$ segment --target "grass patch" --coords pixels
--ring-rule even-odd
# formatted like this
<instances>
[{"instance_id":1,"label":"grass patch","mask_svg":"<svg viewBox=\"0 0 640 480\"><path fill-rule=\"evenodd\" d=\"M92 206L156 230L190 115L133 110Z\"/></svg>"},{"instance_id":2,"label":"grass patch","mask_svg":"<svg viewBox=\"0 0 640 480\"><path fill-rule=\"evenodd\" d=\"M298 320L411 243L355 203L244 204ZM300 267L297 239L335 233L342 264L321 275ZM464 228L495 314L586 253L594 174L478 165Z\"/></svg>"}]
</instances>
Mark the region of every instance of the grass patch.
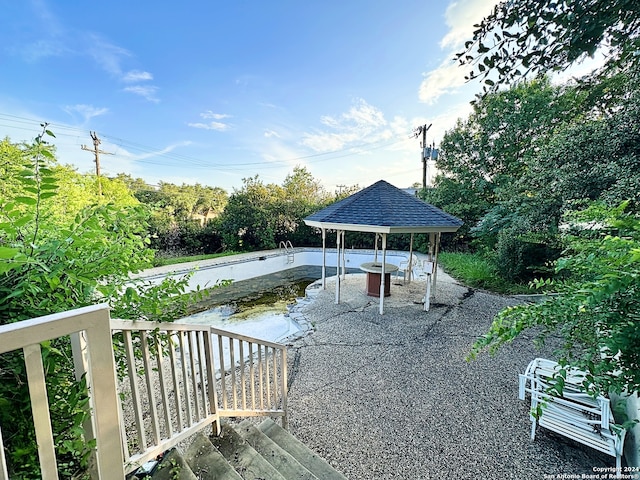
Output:
<instances>
[{"instance_id":1,"label":"grass patch","mask_svg":"<svg viewBox=\"0 0 640 480\"><path fill-rule=\"evenodd\" d=\"M516 294L531 293L534 291L527 285L513 283L506 280L499 275L495 265L492 262L478 254L464 253L451 253L443 252L439 254L438 259L440 264L446 272L459 281L471 287L483 289L502 294Z\"/></svg>"},{"instance_id":2,"label":"grass patch","mask_svg":"<svg viewBox=\"0 0 640 480\"><path fill-rule=\"evenodd\" d=\"M168 257L160 256L155 258L153 264L155 267L197 261L204 260L233 255L240 253L234 251L222 252L224 253L209 254L175 257Z\"/></svg>"}]
</instances>

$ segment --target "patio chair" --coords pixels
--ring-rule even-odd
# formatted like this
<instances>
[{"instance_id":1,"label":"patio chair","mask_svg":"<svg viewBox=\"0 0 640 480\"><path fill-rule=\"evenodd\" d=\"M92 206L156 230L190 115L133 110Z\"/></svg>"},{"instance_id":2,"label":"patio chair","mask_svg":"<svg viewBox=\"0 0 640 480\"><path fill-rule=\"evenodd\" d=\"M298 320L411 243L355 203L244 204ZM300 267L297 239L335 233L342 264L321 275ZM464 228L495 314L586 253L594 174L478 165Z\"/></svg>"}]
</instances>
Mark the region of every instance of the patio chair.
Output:
<instances>
[{"instance_id":1,"label":"patio chair","mask_svg":"<svg viewBox=\"0 0 640 480\"><path fill-rule=\"evenodd\" d=\"M400 262L398 266L398 270L395 272L396 280L396 284L399 284L400 279L400 275L402 275L402 283L403 285L411 281L412 274L413 270L419 262L415 255L411 254L408 259Z\"/></svg>"},{"instance_id":2,"label":"patio chair","mask_svg":"<svg viewBox=\"0 0 640 480\"><path fill-rule=\"evenodd\" d=\"M609 398L602 395L593 395L583 392L581 388L586 373L574 368L568 369L564 378L564 387L561 395L551 387L554 379L561 367L554 361L536 357L528 366L524 374L519 374L519 398L524 401L526 393L530 393L531 397L530 419L532 423L531 430L531 439L535 440L536 426L540 426L616 458L616 472L620 475L621 461L626 430L620 425L615 425Z\"/></svg>"}]
</instances>

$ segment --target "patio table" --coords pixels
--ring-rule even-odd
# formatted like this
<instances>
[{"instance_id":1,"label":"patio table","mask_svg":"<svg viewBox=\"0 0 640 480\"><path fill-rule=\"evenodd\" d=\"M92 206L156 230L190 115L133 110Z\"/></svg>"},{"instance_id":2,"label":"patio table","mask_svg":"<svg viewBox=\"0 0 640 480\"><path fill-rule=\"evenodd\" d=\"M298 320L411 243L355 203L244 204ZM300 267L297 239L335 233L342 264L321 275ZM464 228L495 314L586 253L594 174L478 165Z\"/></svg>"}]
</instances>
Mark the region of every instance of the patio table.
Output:
<instances>
[{"instance_id":1,"label":"patio table","mask_svg":"<svg viewBox=\"0 0 640 480\"><path fill-rule=\"evenodd\" d=\"M367 273L366 294L375 297L380 297L380 287L382 271L382 263L376 262L368 262L361 264L359 268L363 271ZM384 263L385 279L385 286L384 295L385 297L390 296L390 275L398 270L398 266L388 263Z\"/></svg>"}]
</instances>

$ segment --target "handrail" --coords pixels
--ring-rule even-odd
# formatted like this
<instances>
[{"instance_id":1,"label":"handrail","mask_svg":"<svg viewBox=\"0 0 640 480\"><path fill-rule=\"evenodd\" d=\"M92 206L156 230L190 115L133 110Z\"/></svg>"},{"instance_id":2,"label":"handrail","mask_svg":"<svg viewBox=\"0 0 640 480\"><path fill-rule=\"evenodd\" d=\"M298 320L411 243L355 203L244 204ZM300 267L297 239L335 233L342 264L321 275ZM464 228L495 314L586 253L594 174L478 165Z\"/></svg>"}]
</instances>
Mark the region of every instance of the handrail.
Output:
<instances>
[{"instance_id":1,"label":"handrail","mask_svg":"<svg viewBox=\"0 0 640 480\"><path fill-rule=\"evenodd\" d=\"M265 416L282 417L283 427L287 427L287 365L286 346L201 325L110 319L108 305L98 305L6 325L0 327L0 353L23 349L33 409L42 478L57 480L58 476L40 342L71 335L77 377L86 375L90 399L90 424L85 425L85 441L96 439L94 479L123 478L128 473L202 429L212 427L219 433L221 417L242 416ZM0 430L0 480L8 480L9 474Z\"/></svg>"},{"instance_id":2,"label":"handrail","mask_svg":"<svg viewBox=\"0 0 640 480\"><path fill-rule=\"evenodd\" d=\"M287 251L288 253L289 249L293 249L294 248L290 240L286 240L285 242L284 240L279 242L279 248L284 249L286 253Z\"/></svg>"},{"instance_id":3,"label":"handrail","mask_svg":"<svg viewBox=\"0 0 640 480\"><path fill-rule=\"evenodd\" d=\"M286 240L285 242L284 240L279 242L279 249L284 250L286 257L287 255L287 263L293 263L294 261L294 255L293 248L294 248L290 240Z\"/></svg>"},{"instance_id":4,"label":"handrail","mask_svg":"<svg viewBox=\"0 0 640 480\"><path fill-rule=\"evenodd\" d=\"M95 475L99 478L124 478L123 458L118 429L118 407L114 369L114 361L109 324L109 311L107 305L96 305L0 326L0 354L23 349L31 399L41 472L41 477L46 480L58 478L45 378L40 343L45 341L71 335L75 356L81 356L76 346L84 344L91 353L86 359L86 375L92 409L89 413L92 424L89 429L96 432L95 463ZM0 480L8 479L6 460L3 454L0 458ZM0 436L0 451L5 449Z\"/></svg>"},{"instance_id":5,"label":"handrail","mask_svg":"<svg viewBox=\"0 0 640 480\"><path fill-rule=\"evenodd\" d=\"M287 380L286 346L202 325L132 321L112 319L111 324L114 334L114 342L123 342L125 355L120 363L124 381L120 383L120 393L126 396L121 406L124 422L122 427L127 474L201 429L211 426L219 434L221 417L279 416L286 428Z\"/></svg>"}]
</instances>

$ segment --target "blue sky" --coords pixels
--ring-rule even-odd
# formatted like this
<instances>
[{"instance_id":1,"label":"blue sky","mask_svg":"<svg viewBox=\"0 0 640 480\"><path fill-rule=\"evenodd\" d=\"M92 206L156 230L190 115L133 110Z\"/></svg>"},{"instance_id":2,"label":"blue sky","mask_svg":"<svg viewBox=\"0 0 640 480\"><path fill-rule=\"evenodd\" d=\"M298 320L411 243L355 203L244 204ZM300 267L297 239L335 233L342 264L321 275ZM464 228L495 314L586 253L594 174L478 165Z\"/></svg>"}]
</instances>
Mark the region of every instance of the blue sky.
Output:
<instances>
[{"instance_id":1,"label":"blue sky","mask_svg":"<svg viewBox=\"0 0 640 480\"><path fill-rule=\"evenodd\" d=\"M367 186L382 178L401 188L422 180L419 141L409 137L416 126L432 123L426 141L436 143L460 116L466 117L479 84L464 85L465 70L456 67L452 59L473 28L494 4L485 0L376 2L357 0L292 1L288 0L223 2L214 0L81 2L68 0L0 0L0 136L16 141L33 139L41 122L51 122L60 161L85 172L94 171L93 156L80 147L91 144L90 131L95 131L102 140L101 149L115 154L101 157L103 175L125 172L149 182L197 183L222 187L229 192L242 186L242 178L257 174L266 182L281 183L296 165L304 166L332 192L339 184Z\"/></svg>"}]
</instances>

